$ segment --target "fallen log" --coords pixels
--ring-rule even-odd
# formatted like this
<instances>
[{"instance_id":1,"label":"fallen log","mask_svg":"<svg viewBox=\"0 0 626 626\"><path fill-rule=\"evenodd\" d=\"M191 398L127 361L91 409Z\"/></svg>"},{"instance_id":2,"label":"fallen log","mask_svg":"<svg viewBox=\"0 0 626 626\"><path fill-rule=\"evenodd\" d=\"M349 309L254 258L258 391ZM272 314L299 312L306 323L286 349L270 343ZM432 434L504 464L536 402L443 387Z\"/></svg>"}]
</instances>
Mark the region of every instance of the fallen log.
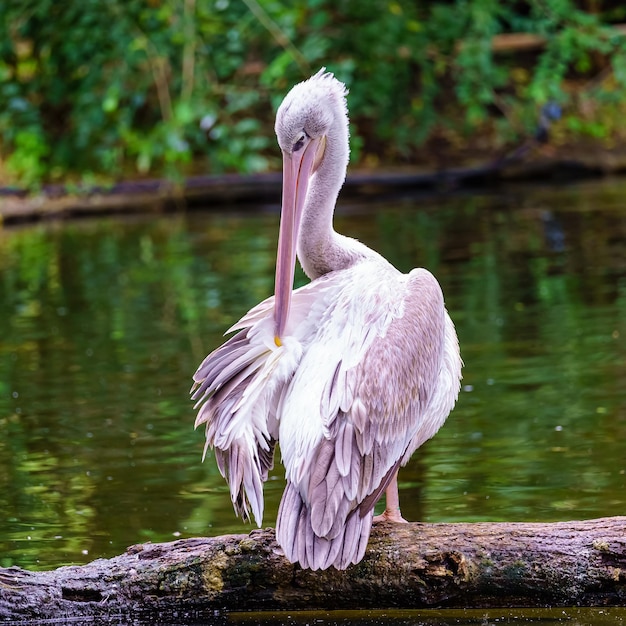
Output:
<instances>
[{"instance_id":1,"label":"fallen log","mask_svg":"<svg viewBox=\"0 0 626 626\"><path fill-rule=\"evenodd\" d=\"M378 608L414 609L432 607L465 608L564 606L626 606L626 517L552 523L375 524L364 560L345 571L312 572L288 563L276 542L273 529L255 530L249 534L179 540L167 543L134 545L118 557L97 560L83 566L69 566L46 572L33 572L14 567L0 569L0 620L19 620L137 616L164 619L215 619L216 611Z\"/></svg>"},{"instance_id":2,"label":"fallen log","mask_svg":"<svg viewBox=\"0 0 626 626\"><path fill-rule=\"evenodd\" d=\"M126 181L107 188L83 188L80 193L72 192L62 185L45 186L40 194L31 196L25 189L0 187L0 226L45 220L68 219L101 215L130 214L158 214L188 209L227 211L235 205L240 210L279 210L281 173L247 175L191 176L180 187L166 180ZM357 199L361 202L384 195L388 199L396 196L407 197L416 194L430 194L453 190L485 188L501 183L523 181L579 180L583 178L595 178L626 171L626 152L622 150L587 149L578 155L527 158L531 142L525 142L509 154L483 164L430 171L411 170L397 171L352 172L348 176L342 190L343 207L346 199Z\"/></svg>"}]
</instances>

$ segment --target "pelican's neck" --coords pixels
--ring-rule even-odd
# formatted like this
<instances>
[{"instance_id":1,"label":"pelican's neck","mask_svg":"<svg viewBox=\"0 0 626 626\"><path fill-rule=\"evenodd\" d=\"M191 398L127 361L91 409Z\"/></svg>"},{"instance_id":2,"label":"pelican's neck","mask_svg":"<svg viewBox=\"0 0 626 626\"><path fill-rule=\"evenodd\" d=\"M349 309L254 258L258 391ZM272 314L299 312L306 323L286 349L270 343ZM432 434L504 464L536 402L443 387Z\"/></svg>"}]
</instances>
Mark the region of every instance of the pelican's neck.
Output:
<instances>
[{"instance_id":1,"label":"pelican's neck","mask_svg":"<svg viewBox=\"0 0 626 626\"><path fill-rule=\"evenodd\" d=\"M342 112L335 117L335 123L328 129L324 156L317 170L311 179L303 211L298 240L298 256L305 272L309 278L314 279L329 272L350 267L367 255L368 249L357 241L339 234L333 229L333 215L338 195L345 179L349 155L348 127L346 114Z\"/></svg>"}]
</instances>

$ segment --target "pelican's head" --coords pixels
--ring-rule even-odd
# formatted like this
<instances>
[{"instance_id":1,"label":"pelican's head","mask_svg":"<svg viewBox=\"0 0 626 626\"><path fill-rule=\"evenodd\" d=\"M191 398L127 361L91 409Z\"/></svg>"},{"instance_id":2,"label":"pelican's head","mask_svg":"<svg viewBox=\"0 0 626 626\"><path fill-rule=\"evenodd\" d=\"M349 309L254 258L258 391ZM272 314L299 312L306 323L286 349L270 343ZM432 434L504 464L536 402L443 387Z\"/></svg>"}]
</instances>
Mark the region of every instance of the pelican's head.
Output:
<instances>
[{"instance_id":1,"label":"pelican's head","mask_svg":"<svg viewBox=\"0 0 626 626\"><path fill-rule=\"evenodd\" d=\"M301 217L311 176L324 165L343 167L344 174L348 156L348 123L345 86L323 67L317 74L293 87L277 110L275 129L279 145L283 154L283 192L276 275L274 316L275 320L275 342L279 346L287 322L295 267L297 241ZM336 141L328 142L329 132Z\"/></svg>"},{"instance_id":2,"label":"pelican's head","mask_svg":"<svg viewBox=\"0 0 626 626\"><path fill-rule=\"evenodd\" d=\"M293 87L283 100L277 111L275 126L275 130L279 145L284 155L293 155L305 148L310 141L318 139L323 143L332 126L338 122L347 128L347 110L346 99L347 91L345 85L336 79L333 74L322 68L317 74ZM318 151L319 158L316 163L318 167L324 152L323 148Z\"/></svg>"}]
</instances>

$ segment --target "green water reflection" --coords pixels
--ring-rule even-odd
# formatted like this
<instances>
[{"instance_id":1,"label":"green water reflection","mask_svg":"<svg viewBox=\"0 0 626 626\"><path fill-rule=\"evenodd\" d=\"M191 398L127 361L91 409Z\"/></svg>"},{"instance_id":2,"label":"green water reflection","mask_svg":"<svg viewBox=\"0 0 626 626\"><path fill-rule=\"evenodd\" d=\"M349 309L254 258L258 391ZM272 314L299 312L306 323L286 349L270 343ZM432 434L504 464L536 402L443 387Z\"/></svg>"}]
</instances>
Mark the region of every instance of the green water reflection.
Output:
<instances>
[{"instance_id":1,"label":"green water reflection","mask_svg":"<svg viewBox=\"0 0 626 626\"><path fill-rule=\"evenodd\" d=\"M234 517L225 485L211 458L200 464L204 433L192 431L194 414L188 396L191 375L205 354L222 341L221 333L247 309L272 292L277 213L246 215L226 211L172 216L49 224L0 231L0 564L42 569L118 554L132 543L250 530ZM441 432L418 453L400 476L404 517L423 521L558 520L625 514L626 508L626 218L624 181L604 182L563 188L510 189L501 194L423 199L399 199L361 207L344 202L336 227L376 248L403 270L422 264L438 275L459 335L466 365L460 402ZM273 525L283 484L280 465L267 483L266 525Z\"/></svg>"}]
</instances>

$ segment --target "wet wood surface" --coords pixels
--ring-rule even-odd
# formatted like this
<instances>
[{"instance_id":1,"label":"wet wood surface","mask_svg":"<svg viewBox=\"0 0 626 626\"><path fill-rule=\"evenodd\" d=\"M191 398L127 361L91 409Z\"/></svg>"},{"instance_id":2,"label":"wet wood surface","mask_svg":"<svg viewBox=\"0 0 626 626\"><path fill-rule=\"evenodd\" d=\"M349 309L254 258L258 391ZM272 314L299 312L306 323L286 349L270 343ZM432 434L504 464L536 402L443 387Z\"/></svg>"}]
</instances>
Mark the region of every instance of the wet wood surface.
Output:
<instances>
[{"instance_id":1,"label":"wet wood surface","mask_svg":"<svg viewBox=\"0 0 626 626\"><path fill-rule=\"evenodd\" d=\"M375 524L364 561L344 571L311 572L289 563L282 554L271 529L253 531L248 535L230 535L211 538L183 539L167 543L133 545L121 556L45 572L32 572L13 567L0 570L0 621L17 622L50 619L152 616L157 619L206 619L223 610L263 610L403 608L412 609L432 607L467 608L570 606L626 606L626 517L552 523Z\"/></svg>"}]
</instances>

